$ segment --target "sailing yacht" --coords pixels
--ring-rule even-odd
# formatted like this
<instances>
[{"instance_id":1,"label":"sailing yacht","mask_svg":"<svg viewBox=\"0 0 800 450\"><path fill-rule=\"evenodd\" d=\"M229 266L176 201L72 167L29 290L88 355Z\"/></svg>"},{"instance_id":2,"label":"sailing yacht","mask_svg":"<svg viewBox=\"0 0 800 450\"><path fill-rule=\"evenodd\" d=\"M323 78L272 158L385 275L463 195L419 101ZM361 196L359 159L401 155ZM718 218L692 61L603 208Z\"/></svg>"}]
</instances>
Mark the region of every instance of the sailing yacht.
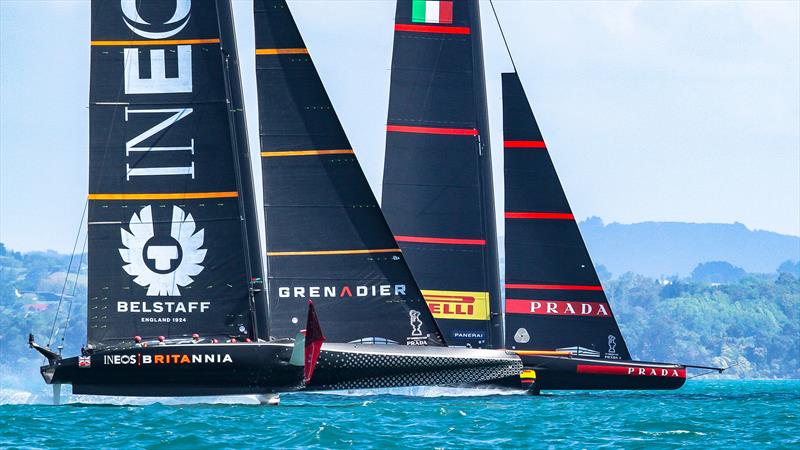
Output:
<instances>
[{"instance_id":1,"label":"sailing yacht","mask_svg":"<svg viewBox=\"0 0 800 450\"><path fill-rule=\"evenodd\" d=\"M539 389L676 389L686 380L686 365L633 361L596 273L517 74L503 74L503 139L505 202L505 286L500 286L490 143L479 0L397 0L388 109L382 207L388 221L448 345L478 348L506 348L520 355L526 368L521 376L505 380L506 385Z\"/></svg>"},{"instance_id":2,"label":"sailing yacht","mask_svg":"<svg viewBox=\"0 0 800 450\"><path fill-rule=\"evenodd\" d=\"M257 394L309 389L342 389L454 383L464 379L490 380L518 374L522 364L514 353L444 347L444 340L379 209L335 115L284 0L258 0L255 5L261 137L267 223L267 284L264 276L233 19L229 0L97 1L91 2L90 153L88 212L88 286L87 343L80 356L66 358L30 339L29 344L49 360L40 370L47 384L71 384L75 394L158 396Z\"/></svg>"}]
</instances>

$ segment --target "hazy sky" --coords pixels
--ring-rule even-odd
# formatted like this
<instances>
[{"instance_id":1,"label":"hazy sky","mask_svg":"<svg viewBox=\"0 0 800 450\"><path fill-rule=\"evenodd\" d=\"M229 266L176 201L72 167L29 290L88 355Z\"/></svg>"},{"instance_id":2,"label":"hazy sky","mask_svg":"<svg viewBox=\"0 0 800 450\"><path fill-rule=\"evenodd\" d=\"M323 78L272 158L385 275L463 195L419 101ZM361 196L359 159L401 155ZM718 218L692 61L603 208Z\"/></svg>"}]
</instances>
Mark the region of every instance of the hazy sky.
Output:
<instances>
[{"instance_id":1,"label":"hazy sky","mask_svg":"<svg viewBox=\"0 0 800 450\"><path fill-rule=\"evenodd\" d=\"M605 221L632 222L663 220L698 222L741 222L749 227L800 235L800 1L718 2L685 1L653 2L544 1L496 0L496 7L520 74L577 217L600 215ZM0 1L0 240L15 250L51 249L70 250L87 193L88 125L89 1ZM380 196L394 8L394 1L294 1L289 2L334 104L374 190ZM482 5L495 174L502 172L499 73L511 68L488 2ZM250 1L234 1L252 150L258 171L253 30ZM498 212L502 211L501 179L496 177Z\"/></svg>"}]
</instances>

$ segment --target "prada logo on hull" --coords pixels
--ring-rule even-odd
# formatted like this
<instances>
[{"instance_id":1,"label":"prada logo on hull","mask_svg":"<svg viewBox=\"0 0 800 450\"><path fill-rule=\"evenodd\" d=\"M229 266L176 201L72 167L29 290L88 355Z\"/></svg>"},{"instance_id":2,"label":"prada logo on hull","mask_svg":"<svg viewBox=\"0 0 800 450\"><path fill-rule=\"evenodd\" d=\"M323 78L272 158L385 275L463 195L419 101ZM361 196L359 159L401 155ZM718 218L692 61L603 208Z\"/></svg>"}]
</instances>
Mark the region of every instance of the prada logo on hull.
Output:
<instances>
[{"instance_id":1,"label":"prada logo on hull","mask_svg":"<svg viewBox=\"0 0 800 450\"><path fill-rule=\"evenodd\" d=\"M608 375L629 376L640 376L670 378L686 378L686 370L682 368L644 367L645 366L621 366L587 365L579 364L576 372L584 374Z\"/></svg>"}]
</instances>

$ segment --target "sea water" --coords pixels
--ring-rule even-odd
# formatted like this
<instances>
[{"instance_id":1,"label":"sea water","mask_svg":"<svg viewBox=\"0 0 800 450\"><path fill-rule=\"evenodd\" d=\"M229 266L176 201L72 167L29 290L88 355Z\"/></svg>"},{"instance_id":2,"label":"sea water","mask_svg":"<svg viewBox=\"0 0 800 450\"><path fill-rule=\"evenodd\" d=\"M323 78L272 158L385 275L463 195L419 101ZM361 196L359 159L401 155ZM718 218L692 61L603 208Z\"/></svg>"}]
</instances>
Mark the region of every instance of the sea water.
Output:
<instances>
[{"instance_id":1,"label":"sea water","mask_svg":"<svg viewBox=\"0 0 800 450\"><path fill-rule=\"evenodd\" d=\"M260 406L255 397L188 400L165 399L132 399L70 396L66 405L54 406L39 404L0 404L0 448L187 448L429 448L604 448L800 448L800 380L778 381L689 381L683 389L663 392L641 391L552 392L537 397L501 391L422 388L336 394L283 394L280 406ZM6 395L5 401L46 400L19 393Z\"/></svg>"}]
</instances>

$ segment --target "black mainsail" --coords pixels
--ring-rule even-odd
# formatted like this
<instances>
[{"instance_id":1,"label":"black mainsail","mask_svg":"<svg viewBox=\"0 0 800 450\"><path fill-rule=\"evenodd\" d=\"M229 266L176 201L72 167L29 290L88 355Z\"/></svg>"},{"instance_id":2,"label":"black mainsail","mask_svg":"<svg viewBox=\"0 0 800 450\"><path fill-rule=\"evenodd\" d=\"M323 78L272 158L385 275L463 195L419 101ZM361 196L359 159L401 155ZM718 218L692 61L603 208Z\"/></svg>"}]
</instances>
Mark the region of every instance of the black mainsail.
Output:
<instances>
[{"instance_id":1,"label":"black mainsail","mask_svg":"<svg viewBox=\"0 0 800 450\"><path fill-rule=\"evenodd\" d=\"M242 339L257 337L266 325L264 297L250 289L252 279L262 275L248 154L230 9L226 2L219 15L215 1L148 2L125 0L116 2L92 1L91 34L90 123L88 343L100 347L131 340L135 334L144 338L200 335Z\"/></svg>"},{"instance_id":2,"label":"black mainsail","mask_svg":"<svg viewBox=\"0 0 800 450\"><path fill-rule=\"evenodd\" d=\"M517 73L503 73L502 80L505 199L505 279L506 345L511 350L563 350L578 355L628 360L630 356L574 217L537 123Z\"/></svg>"},{"instance_id":3,"label":"black mainsail","mask_svg":"<svg viewBox=\"0 0 800 450\"><path fill-rule=\"evenodd\" d=\"M305 315L306 299L313 299L329 342L375 342L442 346L443 340L384 218L328 96L286 2L282 0L256 0L254 4L258 95L260 116L261 149L266 229L268 280L272 336L291 337L304 325L296 319Z\"/></svg>"},{"instance_id":4,"label":"black mainsail","mask_svg":"<svg viewBox=\"0 0 800 450\"><path fill-rule=\"evenodd\" d=\"M529 390L535 393L542 389L677 389L686 381L686 365L632 361L628 350L597 275L518 75L514 73L502 73L505 200L505 293L506 346L521 356L526 369L521 377L523 385L535 379Z\"/></svg>"},{"instance_id":5,"label":"black mainsail","mask_svg":"<svg viewBox=\"0 0 800 450\"><path fill-rule=\"evenodd\" d=\"M479 9L478 0L449 1L399 0L397 4L388 117L382 207L394 234L449 345L480 347L502 347L502 324L491 162Z\"/></svg>"}]
</instances>

